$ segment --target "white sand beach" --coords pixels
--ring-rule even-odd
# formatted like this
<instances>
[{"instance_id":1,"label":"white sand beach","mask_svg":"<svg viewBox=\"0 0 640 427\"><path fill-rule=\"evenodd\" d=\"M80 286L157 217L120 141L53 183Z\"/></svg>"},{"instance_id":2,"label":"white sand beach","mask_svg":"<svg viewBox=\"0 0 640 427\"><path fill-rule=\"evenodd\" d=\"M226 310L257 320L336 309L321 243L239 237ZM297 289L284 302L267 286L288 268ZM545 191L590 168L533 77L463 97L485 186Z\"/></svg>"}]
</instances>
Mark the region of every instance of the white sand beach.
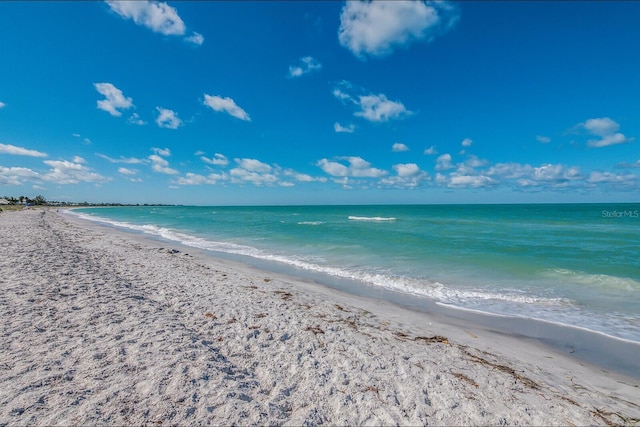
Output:
<instances>
[{"instance_id":1,"label":"white sand beach","mask_svg":"<svg viewBox=\"0 0 640 427\"><path fill-rule=\"evenodd\" d=\"M447 323L442 317L416 312L384 302L344 294L311 283L211 257L194 250L96 225L49 209L0 212L0 310L2 334L0 345L0 425L197 425L595 425L640 425L640 380L592 366L532 340L496 333L472 324Z\"/></svg>"}]
</instances>

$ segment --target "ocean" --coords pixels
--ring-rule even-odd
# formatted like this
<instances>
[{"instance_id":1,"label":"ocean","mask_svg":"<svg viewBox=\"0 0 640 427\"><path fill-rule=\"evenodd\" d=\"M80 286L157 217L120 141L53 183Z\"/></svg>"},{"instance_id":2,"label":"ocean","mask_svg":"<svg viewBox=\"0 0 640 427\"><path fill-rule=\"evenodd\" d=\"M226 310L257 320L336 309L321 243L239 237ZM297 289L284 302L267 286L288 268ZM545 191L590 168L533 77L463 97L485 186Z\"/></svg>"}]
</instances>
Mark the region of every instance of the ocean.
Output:
<instances>
[{"instance_id":1,"label":"ocean","mask_svg":"<svg viewBox=\"0 0 640 427\"><path fill-rule=\"evenodd\" d=\"M174 206L107 207L75 209L71 212L84 218L208 251L213 255L236 257L250 264L269 265L292 274L311 275L320 283L341 281L343 290L349 291L350 282L374 296L395 293L416 301L428 301L448 308L537 320L589 330L625 341L640 342L640 204L529 204L525 205L417 205L218 207Z\"/></svg>"}]
</instances>

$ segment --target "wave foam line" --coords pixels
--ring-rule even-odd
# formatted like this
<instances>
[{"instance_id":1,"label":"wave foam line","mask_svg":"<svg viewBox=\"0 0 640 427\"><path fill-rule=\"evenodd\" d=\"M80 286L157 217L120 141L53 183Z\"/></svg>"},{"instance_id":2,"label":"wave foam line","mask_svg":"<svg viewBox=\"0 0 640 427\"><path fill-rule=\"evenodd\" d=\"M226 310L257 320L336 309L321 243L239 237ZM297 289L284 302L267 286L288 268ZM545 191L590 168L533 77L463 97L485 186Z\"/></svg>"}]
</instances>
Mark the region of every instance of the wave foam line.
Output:
<instances>
[{"instance_id":1,"label":"wave foam line","mask_svg":"<svg viewBox=\"0 0 640 427\"><path fill-rule=\"evenodd\" d=\"M348 216L348 220L359 221L377 222L392 221L396 221L397 218L393 217L370 217L352 216Z\"/></svg>"}]
</instances>

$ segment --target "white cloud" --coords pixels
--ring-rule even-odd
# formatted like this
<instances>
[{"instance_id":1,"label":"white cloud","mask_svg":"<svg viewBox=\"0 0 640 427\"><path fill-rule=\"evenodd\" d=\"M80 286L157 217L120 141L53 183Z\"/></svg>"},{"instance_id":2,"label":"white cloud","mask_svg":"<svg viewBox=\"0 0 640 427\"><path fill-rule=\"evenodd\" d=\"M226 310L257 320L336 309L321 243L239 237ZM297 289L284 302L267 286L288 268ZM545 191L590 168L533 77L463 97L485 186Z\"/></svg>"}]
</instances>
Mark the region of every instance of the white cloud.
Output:
<instances>
[{"instance_id":1,"label":"white cloud","mask_svg":"<svg viewBox=\"0 0 640 427\"><path fill-rule=\"evenodd\" d=\"M367 55L382 57L391 54L397 47L406 47L415 41L424 40L431 41L436 35L444 32L451 28L458 20L458 12L452 4L445 2L401 1L347 1L341 12L341 24L338 33L340 44L362 59Z\"/></svg>"},{"instance_id":2,"label":"white cloud","mask_svg":"<svg viewBox=\"0 0 640 427\"><path fill-rule=\"evenodd\" d=\"M135 175L139 172L137 170L125 168L126 167L120 167L118 170L118 172L124 175L131 176Z\"/></svg>"},{"instance_id":3,"label":"white cloud","mask_svg":"<svg viewBox=\"0 0 640 427\"><path fill-rule=\"evenodd\" d=\"M166 3L153 1L122 1L106 0L111 9L125 19L132 19L136 24L145 26L155 32L165 35L183 35L186 29L185 24L178 14L176 9L170 6Z\"/></svg>"},{"instance_id":4,"label":"white cloud","mask_svg":"<svg viewBox=\"0 0 640 427\"><path fill-rule=\"evenodd\" d=\"M619 124L607 117L602 118L588 119L581 125L592 134L604 137L613 134L619 130Z\"/></svg>"},{"instance_id":5,"label":"white cloud","mask_svg":"<svg viewBox=\"0 0 640 427\"><path fill-rule=\"evenodd\" d=\"M588 182L596 184L605 183L614 184L622 186L630 186L635 185L639 178L636 174L616 174L608 172L604 172L594 171L589 175Z\"/></svg>"},{"instance_id":6,"label":"white cloud","mask_svg":"<svg viewBox=\"0 0 640 427\"><path fill-rule=\"evenodd\" d=\"M378 122L385 122L391 119L396 119L401 118L409 114L411 114L402 103L395 101L388 100L384 94L374 95L360 96L360 100L359 104L362 110L353 114L362 117L369 121Z\"/></svg>"},{"instance_id":7,"label":"white cloud","mask_svg":"<svg viewBox=\"0 0 640 427\"><path fill-rule=\"evenodd\" d=\"M76 156L73 161L61 160L45 160L44 163L52 168L41 178L47 181L59 184L76 184L82 182L103 182L111 180L95 172L91 171L88 167L84 166L84 159Z\"/></svg>"},{"instance_id":8,"label":"white cloud","mask_svg":"<svg viewBox=\"0 0 640 427\"><path fill-rule=\"evenodd\" d=\"M122 91L110 83L94 83L94 87L101 95L105 96L105 100L97 100L97 108L108 112L113 116L119 117L123 113L119 110L125 110L133 107L132 98L124 96Z\"/></svg>"},{"instance_id":9,"label":"white cloud","mask_svg":"<svg viewBox=\"0 0 640 427\"><path fill-rule=\"evenodd\" d=\"M307 174L303 174L291 169L287 169L283 171L283 175L294 178L296 181L303 182L325 182L328 180L324 177L313 177Z\"/></svg>"},{"instance_id":10,"label":"white cloud","mask_svg":"<svg viewBox=\"0 0 640 427\"><path fill-rule=\"evenodd\" d=\"M620 133L614 133L616 134L608 135L604 136L601 140L589 140L587 144L591 147L602 147L612 145L620 144L629 142L633 140L633 138L627 138L624 134Z\"/></svg>"},{"instance_id":11,"label":"white cloud","mask_svg":"<svg viewBox=\"0 0 640 427\"><path fill-rule=\"evenodd\" d=\"M240 168L235 168L230 171L230 174L232 178L232 182L239 183L245 182L249 182L257 186L268 185L274 184L279 181L276 175L269 173L264 173L250 170L239 167Z\"/></svg>"},{"instance_id":12,"label":"white cloud","mask_svg":"<svg viewBox=\"0 0 640 427\"><path fill-rule=\"evenodd\" d=\"M514 179L521 178L525 176L528 176L532 173L533 169L529 164L524 165L517 163L498 163L489 168L487 174L491 176L495 175L507 179Z\"/></svg>"},{"instance_id":13,"label":"white cloud","mask_svg":"<svg viewBox=\"0 0 640 427\"><path fill-rule=\"evenodd\" d=\"M21 167L6 167L0 166L0 185L13 185L15 186L24 184L24 180L33 179L37 179L40 177L39 173L27 168Z\"/></svg>"},{"instance_id":14,"label":"white cloud","mask_svg":"<svg viewBox=\"0 0 640 427\"><path fill-rule=\"evenodd\" d=\"M424 154L427 155L434 155L438 153L435 147L436 146L432 146L427 149L424 150Z\"/></svg>"},{"instance_id":15,"label":"white cloud","mask_svg":"<svg viewBox=\"0 0 640 427\"><path fill-rule=\"evenodd\" d=\"M204 38L200 33L194 32L191 36L187 37L183 39L188 42L199 46L203 44L204 40Z\"/></svg>"},{"instance_id":16,"label":"white cloud","mask_svg":"<svg viewBox=\"0 0 640 427\"><path fill-rule=\"evenodd\" d=\"M171 155L171 152L169 148L163 148L165 149L154 147L151 150L157 155L166 157Z\"/></svg>"},{"instance_id":17,"label":"white cloud","mask_svg":"<svg viewBox=\"0 0 640 427\"><path fill-rule=\"evenodd\" d=\"M129 123L137 125L145 125L148 123L144 121L143 121L137 113L133 113L129 119L128 120Z\"/></svg>"},{"instance_id":18,"label":"white cloud","mask_svg":"<svg viewBox=\"0 0 640 427\"><path fill-rule=\"evenodd\" d=\"M409 151L409 147L406 145L402 143L394 143L392 146L392 151L395 152L404 152Z\"/></svg>"},{"instance_id":19,"label":"white cloud","mask_svg":"<svg viewBox=\"0 0 640 427\"><path fill-rule=\"evenodd\" d=\"M21 147L16 146L9 144L4 144L0 143L0 154L5 154L26 156L33 157L47 157L46 153Z\"/></svg>"},{"instance_id":20,"label":"white cloud","mask_svg":"<svg viewBox=\"0 0 640 427\"><path fill-rule=\"evenodd\" d=\"M600 137L600 139L592 139L587 142L587 146L598 148L613 145L625 143L633 141L633 138L628 138L623 134L618 132L620 125L613 120L607 117L590 119L589 119L584 122L579 124L578 127L581 127L587 130L592 135Z\"/></svg>"},{"instance_id":21,"label":"white cloud","mask_svg":"<svg viewBox=\"0 0 640 427\"><path fill-rule=\"evenodd\" d=\"M334 129L336 133L353 133L356 127L352 124L346 127L344 127L337 122L335 122L334 125Z\"/></svg>"},{"instance_id":22,"label":"white cloud","mask_svg":"<svg viewBox=\"0 0 640 427\"><path fill-rule=\"evenodd\" d=\"M537 134L536 139L537 141L544 144L547 144L551 142L551 138L546 136L538 135Z\"/></svg>"},{"instance_id":23,"label":"white cloud","mask_svg":"<svg viewBox=\"0 0 640 427\"><path fill-rule=\"evenodd\" d=\"M255 159L248 159L246 158L238 159L237 158L233 160L239 165L239 167L248 171L256 172L261 173L267 173L272 171L272 167L267 164Z\"/></svg>"},{"instance_id":24,"label":"white cloud","mask_svg":"<svg viewBox=\"0 0 640 427\"><path fill-rule=\"evenodd\" d=\"M175 169L169 167L169 162L163 158L158 155L154 154L149 156L148 158L151 162L152 170L156 172L166 174L173 175L180 173Z\"/></svg>"},{"instance_id":25,"label":"white cloud","mask_svg":"<svg viewBox=\"0 0 640 427\"><path fill-rule=\"evenodd\" d=\"M465 138L461 143L462 146L465 147L469 147L471 146L473 141L471 139L467 138Z\"/></svg>"},{"instance_id":26,"label":"white cloud","mask_svg":"<svg viewBox=\"0 0 640 427\"><path fill-rule=\"evenodd\" d=\"M418 175L421 171L417 164L413 163L406 164L397 164L392 167L396 172L398 176L403 177L410 177Z\"/></svg>"},{"instance_id":27,"label":"white cloud","mask_svg":"<svg viewBox=\"0 0 640 427\"><path fill-rule=\"evenodd\" d=\"M488 162L485 160L478 159L476 156L470 155L468 159L465 162L465 166L472 168L476 168L481 167L487 165Z\"/></svg>"},{"instance_id":28,"label":"white cloud","mask_svg":"<svg viewBox=\"0 0 640 427\"><path fill-rule=\"evenodd\" d=\"M466 187L477 188L494 185L496 182L491 178L487 176L483 175L453 175L450 179L447 186L451 188L460 187Z\"/></svg>"},{"instance_id":29,"label":"white cloud","mask_svg":"<svg viewBox=\"0 0 640 427\"><path fill-rule=\"evenodd\" d=\"M176 182L177 184L182 185L199 185L208 184L212 185L216 184L220 181L225 181L229 179L228 175L225 173L217 174L213 173L206 176L192 173L186 173L184 177L180 177Z\"/></svg>"},{"instance_id":30,"label":"white cloud","mask_svg":"<svg viewBox=\"0 0 640 427\"><path fill-rule=\"evenodd\" d=\"M301 57L298 65L289 66L289 70L288 77L290 78L299 77L303 75L311 72L321 70L322 66L317 60L310 56Z\"/></svg>"},{"instance_id":31,"label":"white cloud","mask_svg":"<svg viewBox=\"0 0 640 427\"><path fill-rule=\"evenodd\" d=\"M219 96L211 96L205 93L204 98L204 104L212 109L217 112L225 112L230 115L244 121L249 121L251 120L248 114L240 107L236 104L234 100L228 97L223 98Z\"/></svg>"},{"instance_id":32,"label":"white cloud","mask_svg":"<svg viewBox=\"0 0 640 427\"><path fill-rule=\"evenodd\" d=\"M5 107L6 105L4 102L0 101L0 109Z\"/></svg>"},{"instance_id":33,"label":"white cloud","mask_svg":"<svg viewBox=\"0 0 640 427\"><path fill-rule=\"evenodd\" d=\"M436 170L441 171L450 169L454 168L454 166L451 161L452 161L452 158L450 154L446 153L441 155L436 159Z\"/></svg>"},{"instance_id":34,"label":"white cloud","mask_svg":"<svg viewBox=\"0 0 640 427\"><path fill-rule=\"evenodd\" d=\"M229 163L228 159L224 155L217 153L215 153L213 158L208 158L204 156L201 156L200 159L204 162L212 165L225 166Z\"/></svg>"},{"instance_id":35,"label":"white cloud","mask_svg":"<svg viewBox=\"0 0 640 427\"><path fill-rule=\"evenodd\" d=\"M345 160L348 162L348 166L338 162L330 161L327 159L321 159L316 164L326 173L332 176L339 177L381 177L386 175L389 173L383 170L371 167L370 163L359 157L337 157L336 160Z\"/></svg>"},{"instance_id":36,"label":"white cloud","mask_svg":"<svg viewBox=\"0 0 640 427\"><path fill-rule=\"evenodd\" d=\"M156 110L160 113L156 120L157 125L162 128L175 129L182 125L182 121L177 117L177 113L174 111L169 109L165 109L160 107L156 107Z\"/></svg>"},{"instance_id":37,"label":"white cloud","mask_svg":"<svg viewBox=\"0 0 640 427\"><path fill-rule=\"evenodd\" d=\"M139 164L144 162L143 160L136 158L126 158L121 156L119 159L115 159L103 154L97 153L96 152L96 156L100 157L112 163L133 164Z\"/></svg>"},{"instance_id":38,"label":"white cloud","mask_svg":"<svg viewBox=\"0 0 640 427\"><path fill-rule=\"evenodd\" d=\"M358 107L361 111L356 111L353 115L375 122L385 122L394 119L399 119L414 114L410 111L400 102L390 100L383 94L375 95L371 93L364 95L351 94L354 92L365 92L364 90L354 87L349 81L342 81L337 83L332 92L333 96L344 102L348 102Z\"/></svg>"}]
</instances>

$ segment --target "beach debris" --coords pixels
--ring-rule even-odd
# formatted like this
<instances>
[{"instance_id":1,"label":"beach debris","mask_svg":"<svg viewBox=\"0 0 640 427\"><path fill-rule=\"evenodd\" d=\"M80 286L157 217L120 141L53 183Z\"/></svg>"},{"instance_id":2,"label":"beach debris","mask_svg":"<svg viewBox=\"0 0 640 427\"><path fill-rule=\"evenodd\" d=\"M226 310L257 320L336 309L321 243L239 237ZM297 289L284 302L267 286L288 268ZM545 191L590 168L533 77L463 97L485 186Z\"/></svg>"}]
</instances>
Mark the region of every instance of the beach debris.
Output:
<instances>
[{"instance_id":1,"label":"beach debris","mask_svg":"<svg viewBox=\"0 0 640 427\"><path fill-rule=\"evenodd\" d=\"M264 280L263 278L264 282L268 283L272 281L272 279L268 278L264 278Z\"/></svg>"},{"instance_id":2,"label":"beach debris","mask_svg":"<svg viewBox=\"0 0 640 427\"><path fill-rule=\"evenodd\" d=\"M205 315L205 317L209 318L213 320L217 319L217 316L214 314L210 312L207 312Z\"/></svg>"},{"instance_id":3,"label":"beach debris","mask_svg":"<svg viewBox=\"0 0 640 427\"><path fill-rule=\"evenodd\" d=\"M274 293L279 294L283 300L289 300L294 295L289 292L277 290L278 291L274 291Z\"/></svg>"},{"instance_id":4,"label":"beach debris","mask_svg":"<svg viewBox=\"0 0 640 427\"><path fill-rule=\"evenodd\" d=\"M452 375L457 378L466 382L472 385L477 388L479 387L479 384L472 379L465 375L466 374L456 372L452 372Z\"/></svg>"},{"instance_id":5,"label":"beach debris","mask_svg":"<svg viewBox=\"0 0 640 427\"><path fill-rule=\"evenodd\" d=\"M310 326L304 329L313 333L314 333L314 335L320 334L324 334L325 332L318 326Z\"/></svg>"},{"instance_id":6,"label":"beach debris","mask_svg":"<svg viewBox=\"0 0 640 427\"><path fill-rule=\"evenodd\" d=\"M180 252L179 250L175 249L169 249L168 248L167 253L174 254L176 254Z\"/></svg>"},{"instance_id":7,"label":"beach debris","mask_svg":"<svg viewBox=\"0 0 640 427\"><path fill-rule=\"evenodd\" d=\"M447 344L449 343L448 338L444 337L444 336L435 335L431 337L418 336L414 338L414 341L423 341L429 343L440 343Z\"/></svg>"}]
</instances>

